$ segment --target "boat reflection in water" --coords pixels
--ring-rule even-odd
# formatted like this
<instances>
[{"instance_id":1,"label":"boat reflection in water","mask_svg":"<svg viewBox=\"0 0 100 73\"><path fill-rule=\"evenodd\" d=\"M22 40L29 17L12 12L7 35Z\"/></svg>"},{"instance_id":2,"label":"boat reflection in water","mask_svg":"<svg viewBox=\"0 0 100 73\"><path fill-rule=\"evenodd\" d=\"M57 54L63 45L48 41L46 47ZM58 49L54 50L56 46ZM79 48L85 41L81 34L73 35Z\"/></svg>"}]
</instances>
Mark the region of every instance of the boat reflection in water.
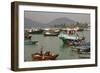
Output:
<instances>
[{"instance_id":1,"label":"boat reflection in water","mask_svg":"<svg viewBox=\"0 0 100 73\"><path fill-rule=\"evenodd\" d=\"M35 61L48 60L56 60L56 59L58 56L58 54L54 54L49 51L45 51L47 52L43 53L43 48L40 49L42 50L38 53L36 53L32 54L32 60Z\"/></svg>"}]
</instances>

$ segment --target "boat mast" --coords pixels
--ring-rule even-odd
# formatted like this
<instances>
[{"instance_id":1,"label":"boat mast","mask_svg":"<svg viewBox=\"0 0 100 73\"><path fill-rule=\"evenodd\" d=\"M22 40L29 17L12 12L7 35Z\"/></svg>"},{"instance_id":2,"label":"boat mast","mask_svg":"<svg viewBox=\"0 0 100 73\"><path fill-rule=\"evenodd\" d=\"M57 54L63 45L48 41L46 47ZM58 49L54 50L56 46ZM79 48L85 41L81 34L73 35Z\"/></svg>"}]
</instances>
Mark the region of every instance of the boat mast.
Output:
<instances>
[{"instance_id":1,"label":"boat mast","mask_svg":"<svg viewBox=\"0 0 100 73\"><path fill-rule=\"evenodd\" d=\"M43 55L43 45L41 48L40 54Z\"/></svg>"}]
</instances>

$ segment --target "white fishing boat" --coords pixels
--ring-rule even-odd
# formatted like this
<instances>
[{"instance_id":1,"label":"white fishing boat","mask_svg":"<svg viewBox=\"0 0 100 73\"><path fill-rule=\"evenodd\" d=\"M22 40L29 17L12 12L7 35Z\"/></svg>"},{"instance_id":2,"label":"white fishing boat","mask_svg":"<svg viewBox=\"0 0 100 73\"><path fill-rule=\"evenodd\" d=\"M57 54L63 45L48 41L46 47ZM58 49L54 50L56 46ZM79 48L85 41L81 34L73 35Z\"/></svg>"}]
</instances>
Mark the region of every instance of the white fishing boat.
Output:
<instances>
[{"instance_id":1,"label":"white fishing boat","mask_svg":"<svg viewBox=\"0 0 100 73\"><path fill-rule=\"evenodd\" d=\"M63 42L64 44L73 45L78 45L86 38L82 37L80 38L78 34L76 32L78 31L71 29L73 30L70 29L69 31L68 29L66 33L65 31L60 33L58 36Z\"/></svg>"}]
</instances>

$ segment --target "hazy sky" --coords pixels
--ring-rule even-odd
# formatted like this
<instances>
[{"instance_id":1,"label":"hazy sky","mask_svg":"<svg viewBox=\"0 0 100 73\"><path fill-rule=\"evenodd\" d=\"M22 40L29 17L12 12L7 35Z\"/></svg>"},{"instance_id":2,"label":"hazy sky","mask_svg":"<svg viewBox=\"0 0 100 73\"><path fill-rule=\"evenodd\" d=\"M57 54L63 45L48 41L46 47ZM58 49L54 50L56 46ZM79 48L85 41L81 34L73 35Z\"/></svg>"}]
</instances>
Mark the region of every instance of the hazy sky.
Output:
<instances>
[{"instance_id":1,"label":"hazy sky","mask_svg":"<svg viewBox=\"0 0 100 73\"><path fill-rule=\"evenodd\" d=\"M60 18L64 18L62 17L71 19L73 20L76 21L83 23L90 23L90 14L86 14L80 13L82 14L78 13L68 13L54 12L45 12L31 11L25 11L24 14L25 18L27 18L35 21L44 23L48 23L54 20L55 19Z\"/></svg>"}]
</instances>

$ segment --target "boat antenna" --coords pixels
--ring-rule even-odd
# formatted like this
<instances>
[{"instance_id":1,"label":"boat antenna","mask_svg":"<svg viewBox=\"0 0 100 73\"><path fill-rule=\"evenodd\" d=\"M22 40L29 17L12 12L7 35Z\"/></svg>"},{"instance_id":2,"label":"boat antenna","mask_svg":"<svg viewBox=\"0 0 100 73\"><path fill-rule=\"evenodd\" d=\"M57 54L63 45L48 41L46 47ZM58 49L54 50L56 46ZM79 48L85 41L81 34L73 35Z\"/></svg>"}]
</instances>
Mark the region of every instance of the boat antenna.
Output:
<instances>
[{"instance_id":1,"label":"boat antenna","mask_svg":"<svg viewBox=\"0 0 100 73\"><path fill-rule=\"evenodd\" d=\"M41 50L40 53L42 56L43 52L43 46L41 46Z\"/></svg>"}]
</instances>

